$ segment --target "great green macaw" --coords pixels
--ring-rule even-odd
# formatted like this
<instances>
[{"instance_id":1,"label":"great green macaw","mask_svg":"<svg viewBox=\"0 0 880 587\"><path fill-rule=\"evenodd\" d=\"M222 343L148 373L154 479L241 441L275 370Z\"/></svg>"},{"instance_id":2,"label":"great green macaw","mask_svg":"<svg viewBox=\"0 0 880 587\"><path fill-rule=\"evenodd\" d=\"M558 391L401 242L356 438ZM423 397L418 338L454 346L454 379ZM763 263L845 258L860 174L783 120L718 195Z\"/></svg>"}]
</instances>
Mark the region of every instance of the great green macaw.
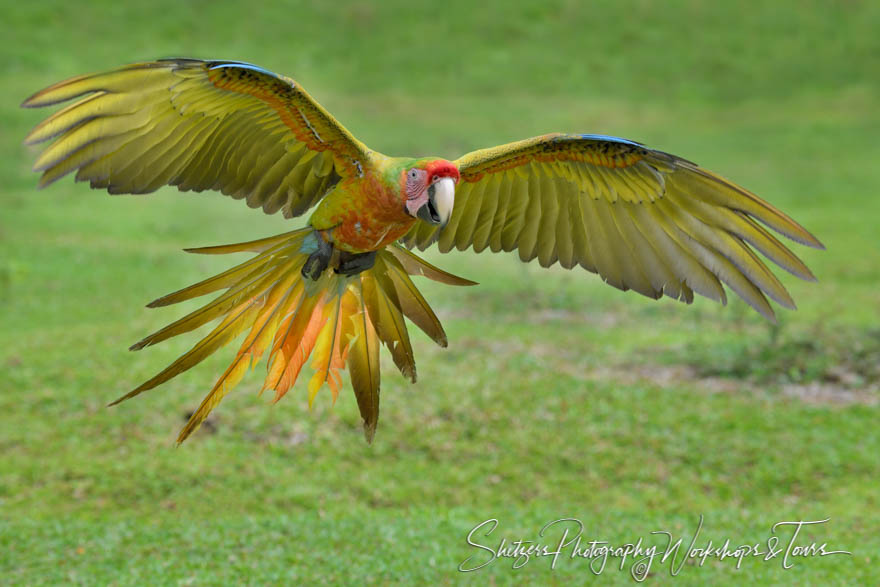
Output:
<instances>
[{"instance_id":1,"label":"great green macaw","mask_svg":"<svg viewBox=\"0 0 880 587\"><path fill-rule=\"evenodd\" d=\"M621 138L584 134L550 134L466 154L458 159L387 157L359 142L293 80L244 62L169 59L135 64L104 73L77 77L55 84L25 100L23 107L42 107L78 99L40 124L26 138L27 145L54 140L35 161L41 188L76 170L76 178L114 194L150 192L169 184L183 191L217 190L263 211L296 218L315 206L306 228L252 242L196 249L189 252L218 254L248 251L255 257L218 275L149 303L156 308L225 289L215 300L131 346L137 350L221 318L212 331L166 369L113 403L141 394L190 368L247 330L237 354L178 436L183 442L251 366L268 350L268 371L262 388L274 390L276 402L291 388L309 357L314 373L308 385L309 404L325 382L336 400L341 384L340 371L347 367L369 442L374 435L379 412L379 342L385 343L402 374L415 382L416 370L404 315L442 347L448 342L439 320L409 277L416 274L455 286L475 284L430 265L407 250L438 244L439 250L516 251L524 262L537 259L541 266L583 267L621 290L631 289L655 299L665 295L690 304L695 292L725 303L724 283L770 321L775 315L764 294L788 309L795 306L788 292L751 248L801 279L816 279L802 261L771 234L765 226L803 245L822 249L821 243L791 218L748 191L685 159Z\"/></svg>"}]
</instances>

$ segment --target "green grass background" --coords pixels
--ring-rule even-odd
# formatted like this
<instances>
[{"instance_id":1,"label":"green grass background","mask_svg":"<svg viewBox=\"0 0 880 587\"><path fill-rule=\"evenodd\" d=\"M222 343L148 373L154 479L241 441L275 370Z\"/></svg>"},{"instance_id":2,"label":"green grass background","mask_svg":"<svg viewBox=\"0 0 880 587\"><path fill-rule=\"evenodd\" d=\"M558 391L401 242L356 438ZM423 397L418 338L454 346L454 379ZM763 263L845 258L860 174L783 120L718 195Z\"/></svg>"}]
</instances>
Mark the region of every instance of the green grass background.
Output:
<instances>
[{"instance_id":1,"label":"green grass background","mask_svg":"<svg viewBox=\"0 0 880 587\"><path fill-rule=\"evenodd\" d=\"M586 524L585 538L626 543L665 529L688 542L702 513L706 519L701 542L764 543L775 521L832 519L801 536L854 555L803 559L786 571L779 560L688 564L673 581L667 565L655 564L648 581L683 584L732 583L869 584L880 579L878 392L880 353L880 197L880 3L866 1L704 2L697 1L507 2L178 2L4 2L0 71L0 582L27 584L494 583L632 582L616 565L595 577L583 561L535 559L518 571L505 559L467 576L455 570L468 556L485 554L465 544L466 533L483 519L498 518L501 526L481 543L495 546L501 538L535 540L543 523L574 516ZM231 347L163 387L110 410L103 406L167 364L196 340L187 336L135 354L126 346L181 314L183 308L147 311L143 303L229 266L235 259L186 256L180 248L253 239L287 230L291 224L218 196L163 190L149 197L111 197L66 179L39 193L30 167L35 155L20 140L45 113L18 109L26 95L68 76L166 55L247 60L296 78L358 137L386 154L457 156L466 151L556 130L615 134L684 156L743 184L793 215L828 245L825 252L797 248L820 280L808 284L783 275L800 307L769 326L743 304L655 302L605 286L592 274L525 266L512 256L428 253L429 260L482 283L474 289L419 282L447 328L451 345L445 351L414 333L420 380L408 385L383 356L382 418L373 446L364 444L355 403L346 388L334 407L324 390L310 412L301 387L274 406L258 396L259 367L194 438L175 450L172 439L234 351Z\"/></svg>"}]
</instances>

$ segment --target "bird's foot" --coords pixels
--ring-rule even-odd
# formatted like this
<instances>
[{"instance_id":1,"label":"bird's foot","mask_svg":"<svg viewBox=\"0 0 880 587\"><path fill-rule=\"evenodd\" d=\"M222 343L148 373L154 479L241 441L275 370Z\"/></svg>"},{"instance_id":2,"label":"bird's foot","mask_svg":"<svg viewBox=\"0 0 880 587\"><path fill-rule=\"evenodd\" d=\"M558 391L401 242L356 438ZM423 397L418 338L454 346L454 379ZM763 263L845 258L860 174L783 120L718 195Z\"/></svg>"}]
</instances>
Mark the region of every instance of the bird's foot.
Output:
<instances>
[{"instance_id":1,"label":"bird's foot","mask_svg":"<svg viewBox=\"0 0 880 587\"><path fill-rule=\"evenodd\" d=\"M333 251L333 247L320 236L316 234L317 249L309 255L301 270L303 277L316 281L327 268L330 262Z\"/></svg>"},{"instance_id":2,"label":"bird's foot","mask_svg":"<svg viewBox=\"0 0 880 587\"><path fill-rule=\"evenodd\" d=\"M339 258L339 263L335 271L338 274L349 276L355 275L370 268L374 265L377 253L375 251L366 253L351 253L340 251Z\"/></svg>"}]
</instances>

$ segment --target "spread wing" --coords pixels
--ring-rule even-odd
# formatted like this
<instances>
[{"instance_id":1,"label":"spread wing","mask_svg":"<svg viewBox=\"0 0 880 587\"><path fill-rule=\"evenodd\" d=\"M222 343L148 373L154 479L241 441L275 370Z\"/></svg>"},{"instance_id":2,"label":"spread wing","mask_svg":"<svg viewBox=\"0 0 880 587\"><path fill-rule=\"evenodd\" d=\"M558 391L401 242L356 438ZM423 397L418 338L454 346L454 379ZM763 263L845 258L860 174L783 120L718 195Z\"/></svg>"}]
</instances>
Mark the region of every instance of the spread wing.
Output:
<instances>
[{"instance_id":1,"label":"spread wing","mask_svg":"<svg viewBox=\"0 0 880 587\"><path fill-rule=\"evenodd\" d=\"M76 170L76 181L89 181L93 187L107 188L110 193L149 193L164 185L176 185L181 191L214 189L273 214L281 209L287 217L302 214L343 178L360 175L370 152L292 80L246 63L184 59L173 59L135 64L110 72L76 77L51 86L25 100L23 107L42 107L80 98L39 124L26 139L27 145L53 140L36 161L34 169L42 172L41 188Z\"/></svg>"},{"instance_id":2,"label":"spread wing","mask_svg":"<svg viewBox=\"0 0 880 587\"><path fill-rule=\"evenodd\" d=\"M665 295L691 303L694 292L725 303L724 283L771 321L775 316L764 294L786 307L794 308L793 299L753 249L803 280L816 279L802 261L772 235L765 226L809 247L823 248L820 242L792 219L748 191L684 159L627 140L597 135L552 134L470 153L457 160L461 175L450 222L442 231L421 221L402 239L405 244L423 249L436 241L441 252L472 247L476 251L517 251L524 262L537 258L544 268L558 262L567 269L578 265L601 276L608 283L623 290L632 289L655 299Z\"/></svg>"}]
</instances>

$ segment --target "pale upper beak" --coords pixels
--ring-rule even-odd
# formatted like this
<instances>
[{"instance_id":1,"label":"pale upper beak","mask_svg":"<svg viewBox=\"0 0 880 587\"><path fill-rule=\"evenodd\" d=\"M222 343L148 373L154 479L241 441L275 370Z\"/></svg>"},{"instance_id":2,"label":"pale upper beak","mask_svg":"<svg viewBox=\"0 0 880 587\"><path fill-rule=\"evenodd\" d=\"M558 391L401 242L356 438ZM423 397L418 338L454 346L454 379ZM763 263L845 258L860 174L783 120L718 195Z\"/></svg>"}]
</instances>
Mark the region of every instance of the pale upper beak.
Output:
<instances>
[{"instance_id":1,"label":"pale upper beak","mask_svg":"<svg viewBox=\"0 0 880 587\"><path fill-rule=\"evenodd\" d=\"M428 202L418 210L417 215L420 218L431 224L445 226L450 219L454 204L454 199L455 183L453 179L448 177L444 177L430 185L427 189L428 195Z\"/></svg>"}]
</instances>

